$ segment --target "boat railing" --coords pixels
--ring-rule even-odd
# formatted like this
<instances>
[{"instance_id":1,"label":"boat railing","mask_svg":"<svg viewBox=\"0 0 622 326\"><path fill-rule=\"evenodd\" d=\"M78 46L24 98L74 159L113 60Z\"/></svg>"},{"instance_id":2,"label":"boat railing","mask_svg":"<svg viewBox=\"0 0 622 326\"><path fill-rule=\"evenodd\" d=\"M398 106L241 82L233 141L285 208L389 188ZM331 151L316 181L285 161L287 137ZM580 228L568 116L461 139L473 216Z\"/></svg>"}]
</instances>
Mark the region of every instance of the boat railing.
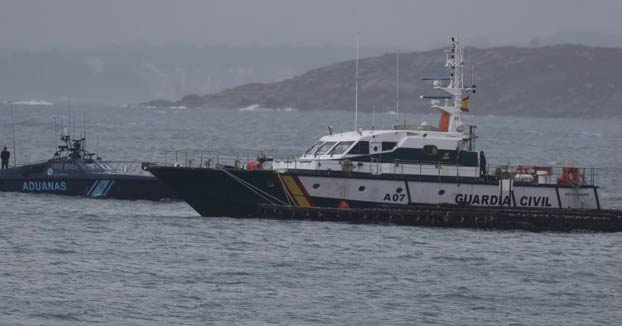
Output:
<instances>
[{"instance_id":1,"label":"boat railing","mask_svg":"<svg viewBox=\"0 0 622 326\"><path fill-rule=\"evenodd\" d=\"M143 174L148 175L149 173L145 168L145 163L141 161L123 161L125 160L111 161L106 160L104 161L96 161L101 168L103 168L106 173L125 174Z\"/></svg>"},{"instance_id":2,"label":"boat railing","mask_svg":"<svg viewBox=\"0 0 622 326\"><path fill-rule=\"evenodd\" d=\"M353 162L347 159L339 160L327 160L301 159L300 155L282 154L268 155L264 152L250 152L231 155L226 155L213 151L189 150L175 150L171 151L159 151L154 157L152 164L167 166L201 168L231 168L238 169L257 168L257 165L248 165L248 163L263 160L268 163L259 168L272 169L279 171L292 170L301 170L312 171L319 175L330 174L334 172L344 172L349 173L356 172L369 173L373 175L388 175L400 178L405 175L426 177L435 176L439 178L445 177L468 178L479 178L491 181L505 178L510 179L519 184L554 184L595 185L597 174L597 168L562 166L490 165L486 169L486 173L482 174L479 166L467 166L456 163L403 160L372 160L368 162Z\"/></svg>"},{"instance_id":3,"label":"boat railing","mask_svg":"<svg viewBox=\"0 0 622 326\"><path fill-rule=\"evenodd\" d=\"M28 165L36 165L45 164L50 160L39 160L33 161L19 162L18 161L16 165L14 165L12 159L9 164L10 169L11 168Z\"/></svg>"},{"instance_id":4,"label":"boat railing","mask_svg":"<svg viewBox=\"0 0 622 326\"><path fill-rule=\"evenodd\" d=\"M249 162L256 162L261 160L265 160L270 162L275 161L295 162L297 158L295 155L282 154L272 155L265 154L264 152L251 152L229 155L220 153L215 151L203 150L160 150L154 156L150 163L162 166L187 167L196 168L218 168L222 167L245 168Z\"/></svg>"},{"instance_id":5,"label":"boat railing","mask_svg":"<svg viewBox=\"0 0 622 326\"><path fill-rule=\"evenodd\" d=\"M497 165L487 167L487 177L494 177L498 178L513 179L515 183L528 184L565 184L581 186L592 186L597 183L598 173L598 168L571 166L539 166L517 165Z\"/></svg>"}]
</instances>

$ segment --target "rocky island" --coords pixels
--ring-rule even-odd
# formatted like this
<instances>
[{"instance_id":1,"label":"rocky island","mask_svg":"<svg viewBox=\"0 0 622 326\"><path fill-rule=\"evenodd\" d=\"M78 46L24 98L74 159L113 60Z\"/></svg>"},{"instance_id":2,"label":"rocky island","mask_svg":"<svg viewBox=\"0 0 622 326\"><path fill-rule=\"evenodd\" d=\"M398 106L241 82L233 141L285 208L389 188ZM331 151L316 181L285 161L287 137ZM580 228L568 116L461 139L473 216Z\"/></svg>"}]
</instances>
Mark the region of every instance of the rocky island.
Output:
<instances>
[{"instance_id":1,"label":"rocky island","mask_svg":"<svg viewBox=\"0 0 622 326\"><path fill-rule=\"evenodd\" d=\"M618 107L622 100L622 66L617 63L622 56L622 48L589 47L578 45L557 45L531 48L524 47L466 48L469 60L466 64L466 81L475 83L481 96L473 97L471 106L480 114L547 116L574 116L587 117L622 116L622 110ZM177 101L155 100L144 104L155 106L183 106L193 108L207 107L222 108L241 108L253 105L271 108L294 108L302 110L352 110L354 101L354 82L355 60L350 60L315 69L288 79L269 83L253 83L231 88L218 93L203 95L188 95ZM359 109L363 111L388 111L394 108L396 89L396 52L384 55L359 59ZM422 100L418 96L429 93L426 82L421 81L421 77L441 75L443 66L442 49L428 51L400 53L400 108L424 112L429 108L428 101Z\"/></svg>"}]
</instances>

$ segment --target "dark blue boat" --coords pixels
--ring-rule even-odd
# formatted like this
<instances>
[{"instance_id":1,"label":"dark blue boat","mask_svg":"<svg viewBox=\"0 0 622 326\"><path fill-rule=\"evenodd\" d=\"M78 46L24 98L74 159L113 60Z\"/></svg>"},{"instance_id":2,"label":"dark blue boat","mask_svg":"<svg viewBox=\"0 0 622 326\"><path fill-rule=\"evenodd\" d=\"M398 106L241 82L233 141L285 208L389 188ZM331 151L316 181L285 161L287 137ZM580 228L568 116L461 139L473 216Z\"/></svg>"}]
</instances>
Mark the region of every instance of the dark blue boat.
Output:
<instances>
[{"instance_id":1,"label":"dark blue boat","mask_svg":"<svg viewBox=\"0 0 622 326\"><path fill-rule=\"evenodd\" d=\"M9 192L36 193L42 193L99 198L106 198L136 200L158 200L176 197L174 193L165 188L153 175L146 171L147 163L131 162L103 161L96 153L88 152L84 147L85 139L72 139L67 132L61 138L64 144L59 146L53 157L46 161L29 164L20 165L0 171L0 191Z\"/></svg>"}]
</instances>

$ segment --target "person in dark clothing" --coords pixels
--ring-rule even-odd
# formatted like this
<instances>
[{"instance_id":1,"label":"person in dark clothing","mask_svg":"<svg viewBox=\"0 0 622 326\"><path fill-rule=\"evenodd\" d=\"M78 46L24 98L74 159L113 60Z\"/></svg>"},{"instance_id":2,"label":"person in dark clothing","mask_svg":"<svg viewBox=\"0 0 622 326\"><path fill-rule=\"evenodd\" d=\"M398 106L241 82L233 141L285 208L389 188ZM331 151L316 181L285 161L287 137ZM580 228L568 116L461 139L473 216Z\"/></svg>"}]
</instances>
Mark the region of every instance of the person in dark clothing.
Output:
<instances>
[{"instance_id":1,"label":"person in dark clothing","mask_svg":"<svg viewBox=\"0 0 622 326\"><path fill-rule=\"evenodd\" d=\"M480 175L482 177L484 177L486 174L486 159L483 151L480 151L479 159Z\"/></svg>"},{"instance_id":2,"label":"person in dark clothing","mask_svg":"<svg viewBox=\"0 0 622 326\"><path fill-rule=\"evenodd\" d=\"M0 154L1 164L3 170L8 168L10 156L10 152L8 151L6 146L5 146Z\"/></svg>"}]
</instances>

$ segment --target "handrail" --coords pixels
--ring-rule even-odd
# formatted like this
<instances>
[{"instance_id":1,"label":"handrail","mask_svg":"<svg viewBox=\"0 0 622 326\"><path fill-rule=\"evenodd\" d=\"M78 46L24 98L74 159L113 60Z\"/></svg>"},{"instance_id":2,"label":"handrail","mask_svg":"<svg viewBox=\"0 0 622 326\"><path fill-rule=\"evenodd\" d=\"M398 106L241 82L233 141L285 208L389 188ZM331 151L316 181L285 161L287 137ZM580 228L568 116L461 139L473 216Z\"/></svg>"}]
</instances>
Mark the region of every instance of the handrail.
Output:
<instances>
[{"instance_id":1,"label":"handrail","mask_svg":"<svg viewBox=\"0 0 622 326\"><path fill-rule=\"evenodd\" d=\"M224 155L216 151L204 150L159 150L154 156L153 164L168 166L173 166L199 168L210 168L229 167L243 170L248 162L257 160L258 157L263 157L270 161L280 169L299 170L312 170L319 174L329 173L335 170L335 165L339 165L340 160L316 160L312 159L300 161L300 155L284 154L267 154L263 152L248 152L240 154ZM594 185L598 174L595 168L559 166L559 165L545 167L550 172L545 175L537 175L536 170L536 165L497 165L489 164L486 168L486 176L504 178L509 177L520 183L548 183L552 184L561 183L564 169L576 169L577 175L571 181L580 185ZM394 168L379 173L386 173L391 170L395 173L401 175L418 175L429 175L423 171L433 166L437 169L433 173L440 178L444 176L455 167L455 172L448 174L460 178L469 176L476 178L480 177L480 168L476 166L462 166L457 162L448 164L441 162L432 163L419 160L396 160L384 162L377 158L373 158L368 162L360 162L361 166L356 165L357 169L366 163L368 173L375 174L374 165L378 165L377 169L387 168L386 164L393 164ZM528 167L529 174L522 173L517 169Z\"/></svg>"}]
</instances>

